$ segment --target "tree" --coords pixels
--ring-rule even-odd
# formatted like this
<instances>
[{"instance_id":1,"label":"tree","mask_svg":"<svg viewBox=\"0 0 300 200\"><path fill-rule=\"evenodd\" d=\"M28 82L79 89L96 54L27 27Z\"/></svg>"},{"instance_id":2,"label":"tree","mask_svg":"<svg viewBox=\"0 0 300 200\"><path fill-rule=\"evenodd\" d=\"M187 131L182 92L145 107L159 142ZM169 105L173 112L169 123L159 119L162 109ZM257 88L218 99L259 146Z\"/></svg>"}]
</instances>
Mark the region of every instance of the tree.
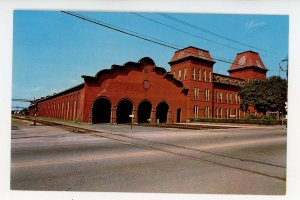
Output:
<instances>
[{"instance_id":1,"label":"tree","mask_svg":"<svg viewBox=\"0 0 300 200\"><path fill-rule=\"evenodd\" d=\"M241 97L242 101L240 108L244 111L248 111L250 105L254 106L255 110L264 114L268 111L276 111L285 112L285 105L287 93L287 81L278 76L273 76L264 80L255 80L245 84L241 88L239 92L239 96Z\"/></svg>"}]
</instances>

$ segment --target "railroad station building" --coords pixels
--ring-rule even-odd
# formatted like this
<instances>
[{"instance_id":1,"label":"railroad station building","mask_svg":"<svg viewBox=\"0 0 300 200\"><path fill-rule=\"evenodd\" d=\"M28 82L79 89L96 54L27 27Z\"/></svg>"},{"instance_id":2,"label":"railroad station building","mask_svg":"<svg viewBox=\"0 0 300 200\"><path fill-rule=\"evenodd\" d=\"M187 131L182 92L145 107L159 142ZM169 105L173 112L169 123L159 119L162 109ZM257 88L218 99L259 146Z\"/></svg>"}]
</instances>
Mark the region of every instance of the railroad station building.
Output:
<instances>
[{"instance_id":1,"label":"railroad station building","mask_svg":"<svg viewBox=\"0 0 300 200\"><path fill-rule=\"evenodd\" d=\"M169 73L165 68L156 66L155 61L148 57L144 57L137 62L128 62L123 65L112 65L110 69L105 69L100 71L94 76L89 76L83 75L83 83L56 94L51 95L38 99L34 102L34 106L30 106L29 111L31 115L41 116L73 121L79 121L89 123L130 123L131 119L135 123L168 123L185 122L195 118L243 118L248 114L240 110L241 98L237 95L241 85L249 81L257 79L265 79L268 70L263 63L258 53L252 51L248 51L237 54L235 59L229 68L229 76L215 73L213 71L213 67L216 62L211 56L209 51L190 46L186 48L176 51L169 63L171 68ZM250 112L256 114L255 110L251 107Z\"/></svg>"}]
</instances>

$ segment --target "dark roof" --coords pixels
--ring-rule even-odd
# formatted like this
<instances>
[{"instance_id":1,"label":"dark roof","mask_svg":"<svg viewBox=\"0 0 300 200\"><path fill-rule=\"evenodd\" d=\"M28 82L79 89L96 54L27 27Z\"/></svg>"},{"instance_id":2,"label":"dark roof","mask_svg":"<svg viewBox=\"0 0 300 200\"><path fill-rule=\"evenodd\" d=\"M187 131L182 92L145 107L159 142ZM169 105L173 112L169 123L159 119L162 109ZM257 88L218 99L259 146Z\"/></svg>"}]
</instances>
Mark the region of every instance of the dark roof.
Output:
<instances>
[{"instance_id":1,"label":"dark roof","mask_svg":"<svg viewBox=\"0 0 300 200\"><path fill-rule=\"evenodd\" d=\"M171 64L184 60L188 58L194 59L201 60L209 62L215 63L215 62L211 56L210 57L209 51L201 49L191 46L188 47L177 51L176 51L174 55L169 63L170 64Z\"/></svg>"},{"instance_id":2,"label":"dark roof","mask_svg":"<svg viewBox=\"0 0 300 200\"><path fill-rule=\"evenodd\" d=\"M247 68L253 67L261 70L266 71L268 70L265 66L260 57L258 53L253 51L246 51L244 52L238 53L233 63L228 71L228 72L240 70Z\"/></svg>"},{"instance_id":3,"label":"dark roof","mask_svg":"<svg viewBox=\"0 0 300 200\"><path fill-rule=\"evenodd\" d=\"M229 85L233 86L237 86L238 87L244 84L245 82L245 80L240 78L237 78L233 77L220 74L214 73L213 72L213 77L214 83L221 84Z\"/></svg>"}]
</instances>

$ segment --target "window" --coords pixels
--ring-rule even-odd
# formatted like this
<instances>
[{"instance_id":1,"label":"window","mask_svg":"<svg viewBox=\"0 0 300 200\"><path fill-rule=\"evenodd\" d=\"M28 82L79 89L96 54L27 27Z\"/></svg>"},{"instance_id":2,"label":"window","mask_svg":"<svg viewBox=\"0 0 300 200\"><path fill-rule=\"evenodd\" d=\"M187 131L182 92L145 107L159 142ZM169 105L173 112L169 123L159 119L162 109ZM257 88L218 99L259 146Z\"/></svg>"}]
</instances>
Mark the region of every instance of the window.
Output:
<instances>
[{"instance_id":1,"label":"window","mask_svg":"<svg viewBox=\"0 0 300 200\"><path fill-rule=\"evenodd\" d=\"M70 118L69 117L69 112L70 104L68 100L67 104L67 108L66 119Z\"/></svg>"},{"instance_id":2,"label":"window","mask_svg":"<svg viewBox=\"0 0 300 200\"><path fill-rule=\"evenodd\" d=\"M238 96L239 95L235 94L235 104L238 104Z\"/></svg>"},{"instance_id":3,"label":"window","mask_svg":"<svg viewBox=\"0 0 300 200\"><path fill-rule=\"evenodd\" d=\"M238 96L238 103L240 106L240 96Z\"/></svg>"},{"instance_id":4,"label":"window","mask_svg":"<svg viewBox=\"0 0 300 200\"><path fill-rule=\"evenodd\" d=\"M174 69L173 75L175 79L176 77L176 71Z\"/></svg>"},{"instance_id":5,"label":"window","mask_svg":"<svg viewBox=\"0 0 300 200\"><path fill-rule=\"evenodd\" d=\"M207 90L207 101L209 101L209 90Z\"/></svg>"},{"instance_id":6,"label":"window","mask_svg":"<svg viewBox=\"0 0 300 200\"><path fill-rule=\"evenodd\" d=\"M222 113L222 108L220 108L220 118L223 118Z\"/></svg>"},{"instance_id":7,"label":"window","mask_svg":"<svg viewBox=\"0 0 300 200\"><path fill-rule=\"evenodd\" d=\"M220 102L221 104L222 102L222 92L220 92L220 98L219 96Z\"/></svg>"},{"instance_id":8,"label":"window","mask_svg":"<svg viewBox=\"0 0 300 200\"><path fill-rule=\"evenodd\" d=\"M209 118L209 107L207 106L205 106L205 118Z\"/></svg>"},{"instance_id":9,"label":"window","mask_svg":"<svg viewBox=\"0 0 300 200\"><path fill-rule=\"evenodd\" d=\"M207 113L208 119L210 117L209 113L210 111L209 107L207 107Z\"/></svg>"},{"instance_id":10,"label":"window","mask_svg":"<svg viewBox=\"0 0 300 200\"><path fill-rule=\"evenodd\" d=\"M198 106L194 106L194 118L198 118L199 109Z\"/></svg>"},{"instance_id":11,"label":"window","mask_svg":"<svg viewBox=\"0 0 300 200\"><path fill-rule=\"evenodd\" d=\"M199 100L199 88L195 87L194 90L194 100Z\"/></svg>"},{"instance_id":12,"label":"window","mask_svg":"<svg viewBox=\"0 0 300 200\"><path fill-rule=\"evenodd\" d=\"M220 109L216 108L216 115L215 115L217 119L219 115L218 111L220 111L218 110Z\"/></svg>"},{"instance_id":13,"label":"window","mask_svg":"<svg viewBox=\"0 0 300 200\"><path fill-rule=\"evenodd\" d=\"M208 76L209 82L211 82L211 71L209 71L209 75Z\"/></svg>"},{"instance_id":14,"label":"window","mask_svg":"<svg viewBox=\"0 0 300 200\"><path fill-rule=\"evenodd\" d=\"M206 82L206 70L204 70L203 75L203 81Z\"/></svg>"},{"instance_id":15,"label":"window","mask_svg":"<svg viewBox=\"0 0 300 200\"><path fill-rule=\"evenodd\" d=\"M181 80L181 70L179 68L178 75L178 79Z\"/></svg>"},{"instance_id":16,"label":"window","mask_svg":"<svg viewBox=\"0 0 300 200\"><path fill-rule=\"evenodd\" d=\"M184 68L184 80L187 80L187 70L188 69Z\"/></svg>"},{"instance_id":17,"label":"window","mask_svg":"<svg viewBox=\"0 0 300 200\"><path fill-rule=\"evenodd\" d=\"M197 69L193 68L192 77L194 81L196 78L196 70Z\"/></svg>"},{"instance_id":18,"label":"window","mask_svg":"<svg viewBox=\"0 0 300 200\"><path fill-rule=\"evenodd\" d=\"M226 107L226 118L228 118L229 112L228 114L229 111Z\"/></svg>"},{"instance_id":19,"label":"window","mask_svg":"<svg viewBox=\"0 0 300 200\"><path fill-rule=\"evenodd\" d=\"M226 93L226 103L230 102L229 101L229 95L230 94Z\"/></svg>"},{"instance_id":20,"label":"window","mask_svg":"<svg viewBox=\"0 0 300 200\"><path fill-rule=\"evenodd\" d=\"M232 103L232 94L229 94L229 102Z\"/></svg>"},{"instance_id":21,"label":"window","mask_svg":"<svg viewBox=\"0 0 300 200\"><path fill-rule=\"evenodd\" d=\"M77 105L77 101L75 99L74 102L73 107L74 105L73 110L74 110L73 113L73 120L77 119L76 118Z\"/></svg>"},{"instance_id":22,"label":"window","mask_svg":"<svg viewBox=\"0 0 300 200\"><path fill-rule=\"evenodd\" d=\"M59 115L60 109L60 104L58 102L57 109L58 109L57 114L58 119L59 117L60 113Z\"/></svg>"},{"instance_id":23,"label":"window","mask_svg":"<svg viewBox=\"0 0 300 200\"><path fill-rule=\"evenodd\" d=\"M201 69L199 69L198 72L198 80L201 80Z\"/></svg>"},{"instance_id":24,"label":"window","mask_svg":"<svg viewBox=\"0 0 300 200\"><path fill-rule=\"evenodd\" d=\"M216 95L216 102L220 101L219 100L219 92L217 90Z\"/></svg>"},{"instance_id":25,"label":"window","mask_svg":"<svg viewBox=\"0 0 300 200\"><path fill-rule=\"evenodd\" d=\"M64 103L62 103L62 116L63 120L65 116L64 113Z\"/></svg>"},{"instance_id":26,"label":"window","mask_svg":"<svg viewBox=\"0 0 300 200\"><path fill-rule=\"evenodd\" d=\"M205 101L209 101L209 90L207 89L205 89Z\"/></svg>"}]
</instances>

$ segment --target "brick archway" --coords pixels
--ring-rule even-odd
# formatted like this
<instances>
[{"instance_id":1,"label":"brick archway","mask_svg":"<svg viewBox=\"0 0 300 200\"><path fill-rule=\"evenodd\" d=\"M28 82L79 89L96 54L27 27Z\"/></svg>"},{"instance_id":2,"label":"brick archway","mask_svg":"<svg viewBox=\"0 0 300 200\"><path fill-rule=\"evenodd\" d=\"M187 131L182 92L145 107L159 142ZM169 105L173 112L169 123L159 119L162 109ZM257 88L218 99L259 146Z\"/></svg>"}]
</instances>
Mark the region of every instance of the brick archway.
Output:
<instances>
[{"instance_id":1,"label":"brick archway","mask_svg":"<svg viewBox=\"0 0 300 200\"><path fill-rule=\"evenodd\" d=\"M156 110L156 120L159 120L159 123L166 123L167 121L168 116L169 106L166 102L161 102L157 105Z\"/></svg>"},{"instance_id":2,"label":"brick archway","mask_svg":"<svg viewBox=\"0 0 300 200\"><path fill-rule=\"evenodd\" d=\"M149 120L151 116L152 105L151 104L148 100L145 100L141 102L138 107L138 114L137 112L138 116L137 116L138 118L138 123L149 123Z\"/></svg>"},{"instance_id":3,"label":"brick archway","mask_svg":"<svg viewBox=\"0 0 300 200\"><path fill-rule=\"evenodd\" d=\"M123 99L118 103L117 108L116 114L117 120L116 122L119 123L129 123L131 122L131 118L128 116L131 115L133 110L133 106L132 102L127 99Z\"/></svg>"},{"instance_id":4,"label":"brick archway","mask_svg":"<svg viewBox=\"0 0 300 200\"><path fill-rule=\"evenodd\" d=\"M111 102L106 98L98 98L98 99L94 101L93 105L92 116L92 122L93 124L98 123L110 123L111 115Z\"/></svg>"},{"instance_id":5,"label":"brick archway","mask_svg":"<svg viewBox=\"0 0 300 200\"><path fill-rule=\"evenodd\" d=\"M181 122L181 108L178 108L176 114L176 122L179 123Z\"/></svg>"}]
</instances>

